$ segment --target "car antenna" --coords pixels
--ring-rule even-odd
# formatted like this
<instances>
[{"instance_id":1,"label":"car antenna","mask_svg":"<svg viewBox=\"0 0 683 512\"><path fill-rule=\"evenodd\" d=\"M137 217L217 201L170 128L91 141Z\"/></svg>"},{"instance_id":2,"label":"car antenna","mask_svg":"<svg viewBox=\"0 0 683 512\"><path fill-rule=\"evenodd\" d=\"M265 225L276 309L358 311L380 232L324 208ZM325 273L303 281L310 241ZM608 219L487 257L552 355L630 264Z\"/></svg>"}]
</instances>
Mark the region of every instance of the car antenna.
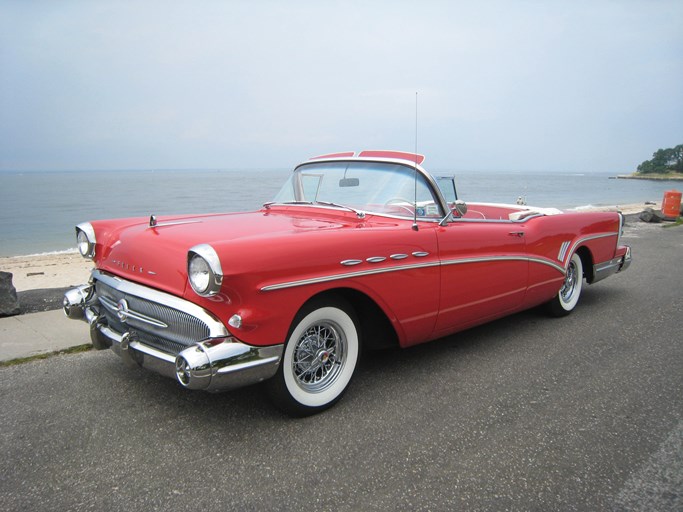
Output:
<instances>
[{"instance_id":1,"label":"car antenna","mask_svg":"<svg viewBox=\"0 0 683 512\"><path fill-rule=\"evenodd\" d=\"M418 93L416 90L415 97L415 143L414 166L414 221L412 227L413 231L418 231L419 229L417 222L417 167L418 153L417 155L418 145Z\"/></svg>"}]
</instances>

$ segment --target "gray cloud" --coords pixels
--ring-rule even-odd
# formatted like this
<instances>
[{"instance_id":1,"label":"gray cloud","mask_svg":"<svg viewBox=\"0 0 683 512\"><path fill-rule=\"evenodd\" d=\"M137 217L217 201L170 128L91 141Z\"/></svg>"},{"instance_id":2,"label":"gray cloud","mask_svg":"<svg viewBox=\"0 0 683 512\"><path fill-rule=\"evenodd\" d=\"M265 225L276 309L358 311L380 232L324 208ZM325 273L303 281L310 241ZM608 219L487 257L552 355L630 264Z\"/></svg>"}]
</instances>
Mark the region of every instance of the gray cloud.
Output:
<instances>
[{"instance_id":1,"label":"gray cloud","mask_svg":"<svg viewBox=\"0 0 683 512\"><path fill-rule=\"evenodd\" d=\"M520 169L628 172L657 149L683 142L683 36L679 27L683 6L679 1L509 2L160 2L18 2L0 0L0 169L230 168L287 167L316 153L372 147L414 149L415 91L419 91L419 147L432 166L456 169Z\"/></svg>"}]
</instances>

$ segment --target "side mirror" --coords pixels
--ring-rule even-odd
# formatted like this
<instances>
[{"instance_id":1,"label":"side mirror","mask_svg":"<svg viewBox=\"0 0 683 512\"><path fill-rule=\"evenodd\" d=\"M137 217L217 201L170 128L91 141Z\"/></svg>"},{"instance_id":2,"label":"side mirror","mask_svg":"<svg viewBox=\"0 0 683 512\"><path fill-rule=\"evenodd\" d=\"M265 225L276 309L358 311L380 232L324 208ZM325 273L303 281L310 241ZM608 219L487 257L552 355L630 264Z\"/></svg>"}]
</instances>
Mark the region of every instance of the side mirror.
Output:
<instances>
[{"instance_id":1,"label":"side mirror","mask_svg":"<svg viewBox=\"0 0 683 512\"><path fill-rule=\"evenodd\" d=\"M467 204L462 200L456 200L453 204L453 211L456 216L461 217L462 217L467 213L468 209Z\"/></svg>"}]
</instances>

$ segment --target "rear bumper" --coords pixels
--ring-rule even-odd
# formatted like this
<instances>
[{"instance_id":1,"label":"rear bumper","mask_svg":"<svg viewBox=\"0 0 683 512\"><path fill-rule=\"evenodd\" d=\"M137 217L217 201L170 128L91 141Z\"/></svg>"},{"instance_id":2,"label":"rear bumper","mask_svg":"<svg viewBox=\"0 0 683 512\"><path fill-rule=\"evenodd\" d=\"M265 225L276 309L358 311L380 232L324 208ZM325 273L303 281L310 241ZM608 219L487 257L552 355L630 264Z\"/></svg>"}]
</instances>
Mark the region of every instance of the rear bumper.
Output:
<instances>
[{"instance_id":1,"label":"rear bumper","mask_svg":"<svg viewBox=\"0 0 683 512\"><path fill-rule=\"evenodd\" d=\"M176 354L164 351L143 342L135 329L123 330L110 326L102 309L106 303L98 297L94 284L88 284L67 291L64 298L64 311L67 317L84 321L89 324L92 343L96 349L110 348L128 365L139 366L177 380L184 388L217 392L233 389L256 383L272 377L277 372L283 349L283 344L261 347L244 344L235 338L226 330L219 335L194 342ZM163 305L165 294L147 289L146 294L154 298ZM144 290L136 290L140 285L124 281L126 293L139 291L138 298ZM176 297L169 300L176 309L185 301ZM93 279L106 279L106 275L94 270ZM197 311L197 305L188 302L185 311ZM211 333L217 333L214 327Z\"/></svg>"},{"instance_id":2,"label":"rear bumper","mask_svg":"<svg viewBox=\"0 0 683 512\"><path fill-rule=\"evenodd\" d=\"M593 276L590 282L592 284L602 280L609 276L619 272L621 272L629 268L632 260L631 250L630 246L624 246L619 248L623 254L622 254L611 260L593 266Z\"/></svg>"}]
</instances>

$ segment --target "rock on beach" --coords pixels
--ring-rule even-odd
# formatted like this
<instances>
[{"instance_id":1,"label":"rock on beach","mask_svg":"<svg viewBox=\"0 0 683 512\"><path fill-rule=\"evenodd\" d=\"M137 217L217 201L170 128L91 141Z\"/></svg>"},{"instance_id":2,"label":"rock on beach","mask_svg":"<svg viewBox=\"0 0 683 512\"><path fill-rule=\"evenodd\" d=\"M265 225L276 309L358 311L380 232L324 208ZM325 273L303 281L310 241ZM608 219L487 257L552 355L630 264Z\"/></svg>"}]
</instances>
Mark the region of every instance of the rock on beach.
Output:
<instances>
[{"instance_id":1,"label":"rock on beach","mask_svg":"<svg viewBox=\"0 0 683 512\"><path fill-rule=\"evenodd\" d=\"M11 316L19 314L21 311L16 290L12 282L13 273L0 271L0 317Z\"/></svg>"}]
</instances>

